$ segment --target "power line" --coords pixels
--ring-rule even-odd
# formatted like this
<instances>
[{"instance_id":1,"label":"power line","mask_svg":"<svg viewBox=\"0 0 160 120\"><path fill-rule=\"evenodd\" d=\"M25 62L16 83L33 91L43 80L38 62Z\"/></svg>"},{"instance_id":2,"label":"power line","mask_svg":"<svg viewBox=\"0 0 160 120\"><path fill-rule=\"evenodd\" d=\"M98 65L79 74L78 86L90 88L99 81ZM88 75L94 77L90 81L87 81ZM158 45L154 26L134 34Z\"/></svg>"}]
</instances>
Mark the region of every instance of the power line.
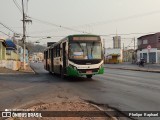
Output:
<instances>
[{"instance_id":1,"label":"power line","mask_svg":"<svg viewBox=\"0 0 160 120\"><path fill-rule=\"evenodd\" d=\"M22 10L20 6L19 5L16 0L13 0L14 3L21 13L22 15Z\"/></svg>"},{"instance_id":2,"label":"power line","mask_svg":"<svg viewBox=\"0 0 160 120\"><path fill-rule=\"evenodd\" d=\"M9 30L14 33L17 33L11 29L7 26L0 22L0 24Z\"/></svg>"},{"instance_id":3,"label":"power line","mask_svg":"<svg viewBox=\"0 0 160 120\"><path fill-rule=\"evenodd\" d=\"M104 35L106 34L100 35L98 36L113 38L110 36L119 35L130 35L143 34L149 34L153 33L151 34L156 33L158 32L150 32L146 33L129 33L115 34L108 34ZM54 37L66 37L66 35L59 35L55 36L51 35L43 36L33 36L29 35L25 37L36 38L40 38L49 36ZM134 39L130 37L128 38L124 37L126 38L122 37L121 39ZM111 38L111 40L112 40L112 39Z\"/></svg>"},{"instance_id":4,"label":"power line","mask_svg":"<svg viewBox=\"0 0 160 120\"><path fill-rule=\"evenodd\" d=\"M49 25L50 25L61 28L73 31L78 32L89 34L88 32L84 31L82 31L68 27L67 27L60 25L59 25L45 21L41 20L31 17L27 16L29 18L33 20L35 20L42 23Z\"/></svg>"},{"instance_id":5,"label":"power line","mask_svg":"<svg viewBox=\"0 0 160 120\"><path fill-rule=\"evenodd\" d=\"M0 22L1 25L6 28L10 31L17 34L21 35L21 34L16 32L9 27L4 24Z\"/></svg>"},{"instance_id":6,"label":"power line","mask_svg":"<svg viewBox=\"0 0 160 120\"><path fill-rule=\"evenodd\" d=\"M147 33L128 33L116 34L105 34L107 35L103 34L99 36L106 36L107 38L107 36L120 35L134 35L138 34L136 35L141 34L152 34L157 32L149 32Z\"/></svg>"},{"instance_id":7,"label":"power line","mask_svg":"<svg viewBox=\"0 0 160 120\"><path fill-rule=\"evenodd\" d=\"M44 38L42 37L46 38L49 36L27 36L25 37L36 38ZM67 37L65 36L55 36L51 35L53 36L48 35L51 37Z\"/></svg>"},{"instance_id":8,"label":"power line","mask_svg":"<svg viewBox=\"0 0 160 120\"><path fill-rule=\"evenodd\" d=\"M9 37L12 37L2 31L0 31L2 33Z\"/></svg>"},{"instance_id":9,"label":"power line","mask_svg":"<svg viewBox=\"0 0 160 120\"><path fill-rule=\"evenodd\" d=\"M80 25L80 27L87 26L93 26L91 27L95 26L102 25L110 23L118 22L127 20L132 19L138 18L151 15L156 14L160 14L160 10L155 10L157 11L153 11L145 13L138 14L125 17L113 19L108 20L104 21L97 22L83 25Z\"/></svg>"},{"instance_id":10,"label":"power line","mask_svg":"<svg viewBox=\"0 0 160 120\"><path fill-rule=\"evenodd\" d=\"M131 45L134 40L133 38L129 44L128 44L127 48Z\"/></svg>"}]
</instances>

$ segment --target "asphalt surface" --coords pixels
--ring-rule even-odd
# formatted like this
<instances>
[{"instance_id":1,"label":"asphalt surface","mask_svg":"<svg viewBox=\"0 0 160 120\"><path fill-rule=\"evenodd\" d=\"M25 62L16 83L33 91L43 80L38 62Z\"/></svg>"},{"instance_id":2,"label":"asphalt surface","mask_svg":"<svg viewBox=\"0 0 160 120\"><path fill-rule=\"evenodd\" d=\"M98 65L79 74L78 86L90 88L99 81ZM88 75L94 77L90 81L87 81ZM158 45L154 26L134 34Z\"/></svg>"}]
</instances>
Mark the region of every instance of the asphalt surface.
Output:
<instances>
[{"instance_id":1,"label":"asphalt surface","mask_svg":"<svg viewBox=\"0 0 160 120\"><path fill-rule=\"evenodd\" d=\"M37 104L46 103L56 100L55 97L61 97L66 98L77 96L82 99L96 103L102 105L106 105L121 111L160 111L160 73L155 73L136 71L125 70L111 69L106 69L104 75L95 76L91 79L83 78L67 78L63 80L58 76L52 75L43 69L42 63L33 63L32 66L37 74L1 75L0 78L0 111L9 108L16 108L29 105L33 105Z\"/></svg>"}]
</instances>

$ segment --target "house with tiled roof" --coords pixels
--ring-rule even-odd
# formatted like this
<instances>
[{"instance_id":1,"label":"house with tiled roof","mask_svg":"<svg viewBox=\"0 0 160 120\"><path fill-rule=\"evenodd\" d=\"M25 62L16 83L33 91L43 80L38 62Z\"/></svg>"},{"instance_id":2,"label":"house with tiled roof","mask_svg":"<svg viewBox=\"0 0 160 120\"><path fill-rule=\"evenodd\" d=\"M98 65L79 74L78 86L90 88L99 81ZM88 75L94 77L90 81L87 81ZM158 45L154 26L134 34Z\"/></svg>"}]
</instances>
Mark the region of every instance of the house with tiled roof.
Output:
<instances>
[{"instance_id":1,"label":"house with tiled roof","mask_svg":"<svg viewBox=\"0 0 160 120\"><path fill-rule=\"evenodd\" d=\"M137 44L138 43L137 55L137 59L139 62L140 58L144 58L147 63L160 63L160 32L157 32L159 33L145 35L138 38Z\"/></svg>"}]
</instances>

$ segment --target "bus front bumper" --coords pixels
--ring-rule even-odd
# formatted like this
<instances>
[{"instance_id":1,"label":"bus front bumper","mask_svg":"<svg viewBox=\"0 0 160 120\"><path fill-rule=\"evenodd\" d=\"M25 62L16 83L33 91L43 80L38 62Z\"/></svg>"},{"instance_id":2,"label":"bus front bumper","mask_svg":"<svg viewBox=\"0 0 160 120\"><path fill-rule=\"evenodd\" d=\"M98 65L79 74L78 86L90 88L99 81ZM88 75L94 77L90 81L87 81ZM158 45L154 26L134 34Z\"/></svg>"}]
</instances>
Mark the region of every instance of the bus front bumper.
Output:
<instances>
[{"instance_id":1,"label":"bus front bumper","mask_svg":"<svg viewBox=\"0 0 160 120\"><path fill-rule=\"evenodd\" d=\"M104 67L102 67L95 69L89 69L91 70L85 69L77 69L73 67L69 66L67 68L67 76L78 77L80 77L86 75L90 75L103 74L104 72Z\"/></svg>"}]
</instances>

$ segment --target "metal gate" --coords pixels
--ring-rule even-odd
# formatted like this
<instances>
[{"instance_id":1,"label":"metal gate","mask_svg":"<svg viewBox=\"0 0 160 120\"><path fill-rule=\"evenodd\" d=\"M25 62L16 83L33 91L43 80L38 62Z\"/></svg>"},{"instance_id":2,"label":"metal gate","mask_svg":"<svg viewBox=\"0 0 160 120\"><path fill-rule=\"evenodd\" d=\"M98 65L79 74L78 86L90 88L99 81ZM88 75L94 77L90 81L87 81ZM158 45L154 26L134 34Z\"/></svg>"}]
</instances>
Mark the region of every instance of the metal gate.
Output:
<instances>
[{"instance_id":1,"label":"metal gate","mask_svg":"<svg viewBox=\"0 0 160 120\"><path fill-rule=\"evenodd\" d=\"M147 61L147 53L143 53L143 57L145 61L146 63Z\"/></svg>"},{"instance_id":2,"label":"metal gate","mask_svg":"<svg viewBox=\"0 0 160 120\"><path fill-rule=\"evenodd\" d=\"M150 52L149 55L149 63L156 63L156 52Z\"/></svg>"}]
</instances>

